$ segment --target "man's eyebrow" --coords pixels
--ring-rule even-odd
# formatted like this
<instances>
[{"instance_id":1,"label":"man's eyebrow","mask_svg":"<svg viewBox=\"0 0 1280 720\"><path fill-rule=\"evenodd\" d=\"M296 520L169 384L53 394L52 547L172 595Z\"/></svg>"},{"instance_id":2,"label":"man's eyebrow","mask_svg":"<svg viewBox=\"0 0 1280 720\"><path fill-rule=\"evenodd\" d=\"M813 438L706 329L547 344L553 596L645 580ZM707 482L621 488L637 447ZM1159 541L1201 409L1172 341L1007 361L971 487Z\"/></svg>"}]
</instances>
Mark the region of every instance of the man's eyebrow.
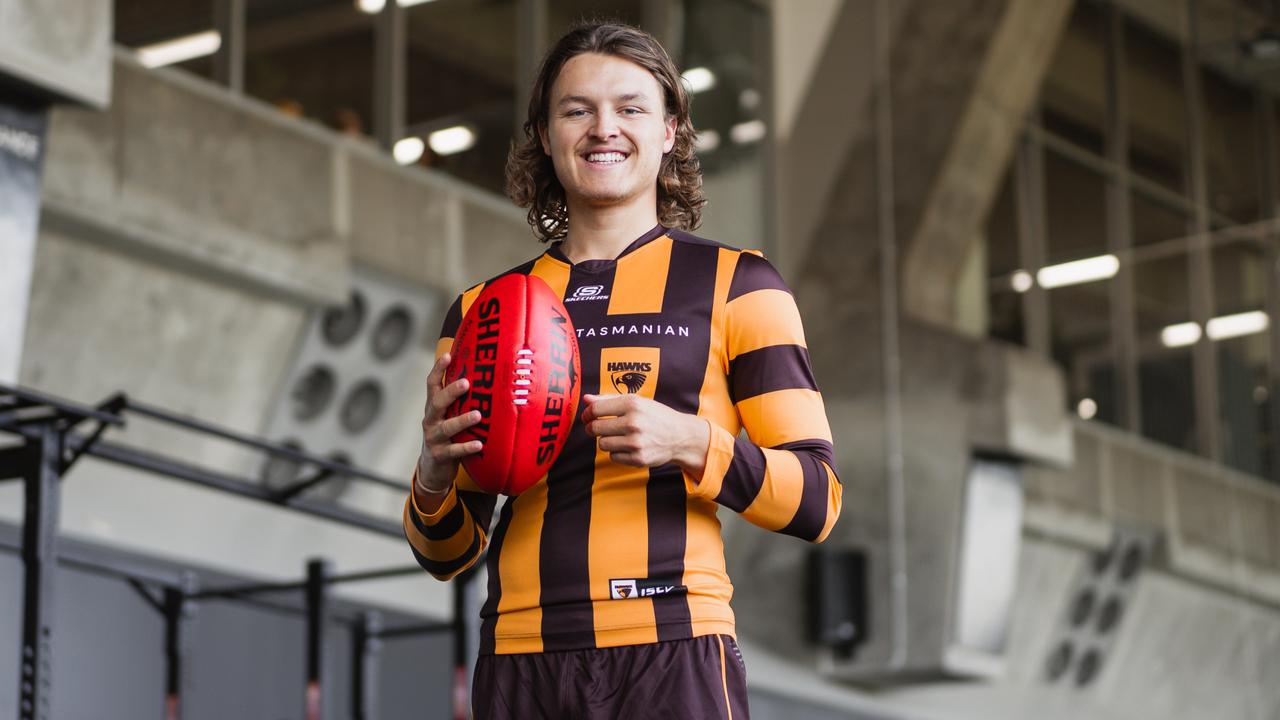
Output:
<instances>
[{"instance_id":1,"label":"man's eyebrow","mask_svg":"<svg viewBox=\"0 0 1280 720\"><path fill-rule=\"evenodd\" d=\"M561 107L572 104L583 104L590 105L594 102L588 97L579 95L572 95L561 98L557 103L557 107ZM615 102L622 103L633 102L639 100L649 100L648 96L643 93L626 93L616 97Z\"/></svg>"}]
</instances>

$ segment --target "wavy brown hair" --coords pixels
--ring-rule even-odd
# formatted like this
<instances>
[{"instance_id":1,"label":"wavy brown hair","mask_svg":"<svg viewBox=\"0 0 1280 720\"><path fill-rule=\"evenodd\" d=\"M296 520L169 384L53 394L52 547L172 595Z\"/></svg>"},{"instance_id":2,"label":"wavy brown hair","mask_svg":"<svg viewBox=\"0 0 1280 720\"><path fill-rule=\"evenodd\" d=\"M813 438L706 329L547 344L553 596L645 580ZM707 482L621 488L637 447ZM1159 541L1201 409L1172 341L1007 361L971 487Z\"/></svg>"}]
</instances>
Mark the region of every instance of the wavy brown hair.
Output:
<instances>
[{"instance_id":1,"label":"wavy brown hair","mask_svg":"<svg viewBox=\"0 0 1280 720\"><path fill-rule=\"evenodd\" d=\"M564 189L556 175L552 159L544 152L540 133L548 124L551 88L567 61L582 53L595 53L623 58L647 69L663 88L665 117L677 119L673 149L664 155L658 174L658 218L664 226L694 231L701 223L701 208L705 205L700 164L694 149L695 132L690 117L690 99L675 65L659 42L647 33L629 25L614 23L593 23L579 26L564 35L544 58L533 86L522 140L513 141L506 164L506 193L518 206L528 208L528 221L537 237L544 242L561 239L567 235L570 220Z\"/></svg>"}]
</instances>

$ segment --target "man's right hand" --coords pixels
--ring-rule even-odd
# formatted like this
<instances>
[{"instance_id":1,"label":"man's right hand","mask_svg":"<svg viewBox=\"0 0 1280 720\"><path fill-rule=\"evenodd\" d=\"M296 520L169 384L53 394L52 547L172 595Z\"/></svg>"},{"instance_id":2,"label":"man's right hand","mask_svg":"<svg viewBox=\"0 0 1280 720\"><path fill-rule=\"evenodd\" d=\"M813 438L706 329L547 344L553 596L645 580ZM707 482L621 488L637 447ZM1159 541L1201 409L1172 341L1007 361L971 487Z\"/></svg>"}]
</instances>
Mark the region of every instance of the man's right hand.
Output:
<instances>
[{"instance_id":1,"label":"man's right hand","mask_svg":"<svg viewBox=\"0 0 1280 720\"><path fill-rule=\"evenodd\" d=\"M429 514L439 509L457 473L461 459L479 452L484 445L478 440L454 444L452 437L480 421L480 411L472 411L455 417L445 418L445 412L456 400L465 394L470 382L464 377L446 387L443 383L446 370L450 361L450 353L445 353L438 358L427 379L427 397L422 425L423 431L423 446L420 455L417 477L413 489L416 504L422 512Z\"/></svg>"}]
</instances>

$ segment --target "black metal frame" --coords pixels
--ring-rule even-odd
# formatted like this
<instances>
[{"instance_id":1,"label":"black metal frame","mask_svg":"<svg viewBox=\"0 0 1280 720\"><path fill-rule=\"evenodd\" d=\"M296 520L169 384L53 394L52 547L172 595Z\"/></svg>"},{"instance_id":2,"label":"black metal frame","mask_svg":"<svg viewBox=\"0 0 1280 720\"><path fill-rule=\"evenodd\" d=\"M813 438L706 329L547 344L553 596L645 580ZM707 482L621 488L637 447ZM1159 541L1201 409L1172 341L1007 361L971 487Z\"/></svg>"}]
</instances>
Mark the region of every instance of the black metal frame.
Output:
<instances>
[{"instance_id":1,"label":"black metal frame","mask_svg":"<svg viewBox=\"0 0 1280 720\"><path fill-rule=\"evenodd\" d=\"M392 537L403 537L401 526L370 515L301 497L301 493L326 481L343 476L407 492L403 483L133 401L120 393L92 408L34 391L0 384L0 433L18 437L23 444L0 448L0 480L24 480L24 515L19 550L24 566L23 607L19 678L19 719L48 720L51 691L51 623L54 592L53 571L58 562L125 579L165 619L166 689L165 718L171 720L180 718L191 624L197 601L226 600L249 603L307 617L305 718L317 720L325 716L323 661L327 621L337 620L350 626L353 632L352 717L361 720L376 718L376 693L368 691L377 678L377 655L383 640L446 632L460 634L455 640L456 668L465 674L465 586L474 574L468 571L456 578L454 621L384 629L377 612L340 617L330 609L329 595L332 585L420 573L418 565L374 569L335 576L322 558L308 561L304 580L198 590L194 574L185 571L175 579L119 563L59 554L56 543L62 476L84 455L286 507L293 510ZM124 427L127 412L198 433L223 439L272 455L289 458L315 470L278 492L248 480L102 439L106 429ZM301 590L306 604L300 609L253 598L262 593ZM76 428L91 422L97 425L85 434Z\"/></svg>"}]
</instances>

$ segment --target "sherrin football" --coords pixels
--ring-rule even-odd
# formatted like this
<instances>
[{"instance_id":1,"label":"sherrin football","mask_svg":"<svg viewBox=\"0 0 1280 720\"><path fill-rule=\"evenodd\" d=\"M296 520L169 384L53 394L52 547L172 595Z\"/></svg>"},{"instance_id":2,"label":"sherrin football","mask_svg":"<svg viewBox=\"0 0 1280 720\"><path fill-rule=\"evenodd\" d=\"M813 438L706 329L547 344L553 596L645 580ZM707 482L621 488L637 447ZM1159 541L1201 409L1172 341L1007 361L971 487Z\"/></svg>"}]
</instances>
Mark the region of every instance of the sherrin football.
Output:
<instances>
[{"instance_id":1,"label":"sherrin football","mask_svg":"<svg viewBox=\"0 0 1280 720\"><path fill-rule=\"evenodd\" d=\"M455 336L445 380L447 385L465 376L471 382L468 391L451 406L447 414L451 417L479 409L481 421L452 438L457 444L477 439L484 443L482 451L462 459L464 467L476 484L486 492L518 495L544 478L566 441L575 418L580 395L580 361L575 331L560 298L537 276L510 273L488 284L469 308Z\"/></svg>"}]
</instances>

